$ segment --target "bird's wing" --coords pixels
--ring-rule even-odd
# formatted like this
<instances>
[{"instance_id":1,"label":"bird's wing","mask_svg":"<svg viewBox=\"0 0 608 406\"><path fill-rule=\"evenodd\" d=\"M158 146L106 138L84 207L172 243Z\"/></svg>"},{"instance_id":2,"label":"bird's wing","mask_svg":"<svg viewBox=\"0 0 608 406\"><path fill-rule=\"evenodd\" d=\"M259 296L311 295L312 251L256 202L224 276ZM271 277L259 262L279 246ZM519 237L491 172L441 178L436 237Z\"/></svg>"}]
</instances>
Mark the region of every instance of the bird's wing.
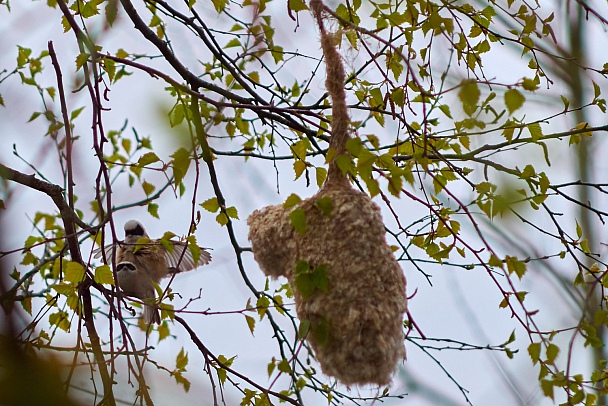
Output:
<instances>
[{"instance_id":1,"label":"bird's wing","mask_svg":"<svg viewBox=\"0 0 608 406\"><path fill-rule=\"evenodd\" d=\"M103 258L103 252L105 252L105 257L107 261L111 262L114 255L114 244L110 244L103 247L100 247L92 251L95 259L102 258Z\"/></svg>"},{"instance_id":2,"label":"bird's wing","mask_svg":"<svg viewBox=\"0 0 608 406\"><path fill-rule=\"evenodd\" d=\"M200 266L208 264L211 260L211 255L203 248L201 248L201 254L197 263L195 264L191 251L185 243L175 242L177 243L173 243L173 249L171 253L170 250L166 250L165 257L167 263L167 267L174 273L179 272L186 272Z\"/></svg>"}]
</instances>

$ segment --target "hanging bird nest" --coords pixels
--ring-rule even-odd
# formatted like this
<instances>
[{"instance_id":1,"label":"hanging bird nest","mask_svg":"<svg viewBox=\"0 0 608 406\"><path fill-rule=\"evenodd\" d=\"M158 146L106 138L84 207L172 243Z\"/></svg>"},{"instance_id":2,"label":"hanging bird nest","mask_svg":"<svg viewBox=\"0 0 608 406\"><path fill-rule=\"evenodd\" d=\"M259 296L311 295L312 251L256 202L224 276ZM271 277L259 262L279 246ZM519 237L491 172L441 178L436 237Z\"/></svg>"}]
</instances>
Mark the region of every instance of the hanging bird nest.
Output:
<instances>
[{"instance_id":1,"label":"hanging bird nest","mask_svg":"<svg viewBox=\"0 0 608 406\"><path fill-rule=\"evenodd\" d=\"M335 377L345 384L388 384L397 365L405 357L403 319L406 310L405 277L386 241L385 230L379 207L366 194L352 188L347 177L338 167L335 161L330 162L327 181L317 194L287 209L282 205L271 206L253 212L248 219L250 230L249 235L255 259L264 273L275 278L286 276L293 292L298 316L324 373ZM347 154L345 145L350 136L348 132L348 117L343 86L345 75L340 56L334 47L332 35L325 31L321 17L324 4L319 0L312 0L311 7L321 30L321 40L327 67L326 85L332 98L332 134L329 147L336 151L336 156ZM296 231L291 215L297 210L304 215L304 223Z\"/></svg>"}]
</instances>

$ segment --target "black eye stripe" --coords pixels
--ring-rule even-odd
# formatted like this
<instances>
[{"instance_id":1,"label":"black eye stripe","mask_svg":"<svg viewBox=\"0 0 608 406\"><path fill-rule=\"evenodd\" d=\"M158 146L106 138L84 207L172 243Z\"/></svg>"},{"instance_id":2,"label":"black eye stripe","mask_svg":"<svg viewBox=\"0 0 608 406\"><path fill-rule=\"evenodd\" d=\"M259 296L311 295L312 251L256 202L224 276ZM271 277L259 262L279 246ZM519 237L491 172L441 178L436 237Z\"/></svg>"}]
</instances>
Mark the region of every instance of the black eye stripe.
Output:
<instances>
[{"instance_id":1,"label":"black eye stripe","mask_svg":"<svg viewBox=\"0 0 608 406\"><path fill-rule=\"evenodd\" d=\"M121 263L117 265L117 272L119 272L122 270L135 271L136 269L135 265L133 263L127 262L129 263Z\"/></svg>"},{"instance_id":2,"label":"black eye stripe","mask_svg":"<svg viewBox=\"0 0 608 406\"><path fill-rule=\"evenodd\" d=\"M125 230L125 235L129 236L130 235L143 236L144 234L144 230L142 226L138 224L135 228Z\"/></svg>"}]
</instances>

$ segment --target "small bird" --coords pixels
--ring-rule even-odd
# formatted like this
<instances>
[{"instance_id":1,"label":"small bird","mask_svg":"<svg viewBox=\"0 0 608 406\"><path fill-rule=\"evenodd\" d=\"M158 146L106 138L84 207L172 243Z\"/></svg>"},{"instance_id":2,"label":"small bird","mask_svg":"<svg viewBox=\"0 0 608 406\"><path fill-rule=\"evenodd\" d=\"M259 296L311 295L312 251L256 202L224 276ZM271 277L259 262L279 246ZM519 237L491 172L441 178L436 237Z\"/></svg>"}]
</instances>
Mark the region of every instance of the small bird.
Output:
<instances>
[{"instance_id":1,"label":"small bird","mask_svg":"<svg viewBox=\"0 0 608 406\"><path fill-rule=\"evenodd\" d=\"M106 260L110 261L116 251L116 264L126 264L121 267L123 272L129 272L124 274L126 288L122 286L119 279L119 285L125 294L142 299L146 298L155 297L154 283L159 283L161 279L173 274L189 271L199 266L208 264L211 260L211 256L204 248L200 247L200 256L197 262L195 263L192 253L186 242L172 242L172 248L167 248L158 240L150 240L150 239L142 224L134 220L129 220L124 224L125 240L117 242L118 247L115 251L115 243L93 250L94 258L100 258L105 252ZM149 239L145 244L137 244L140 238ZM141 281L142 286L137 289L136 282ZM142 273L148 277L143 277Z\"/></svg>"},{"instance_id":2,"label":"small bird","mask_svg":"<svg viewBox=\"0 0 608 406\"><path fill-rule=\"evenodd\" d=\"M149 276L145 272L137 268L132 262L124 261L117 264L116 271L118 285L124 294L138 298L142 300L148 299L152 299L156 297L154 284ZM159 310L152 304L144 303L144 320L147 325L153 323L160 324L160 317Z\"/></svg>"}]
</instances>

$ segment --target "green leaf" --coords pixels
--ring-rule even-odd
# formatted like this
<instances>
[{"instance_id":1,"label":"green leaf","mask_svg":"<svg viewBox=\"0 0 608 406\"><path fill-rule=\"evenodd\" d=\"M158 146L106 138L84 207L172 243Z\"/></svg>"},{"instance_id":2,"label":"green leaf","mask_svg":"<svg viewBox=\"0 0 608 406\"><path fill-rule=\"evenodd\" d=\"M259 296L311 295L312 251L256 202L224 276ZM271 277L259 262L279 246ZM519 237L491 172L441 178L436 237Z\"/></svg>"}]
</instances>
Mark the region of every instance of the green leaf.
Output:
<instances>
[{"instance_id":1,"label":"green leaf","mask_svg":"<svg viewBox=\"0 0 608 406\"><path fill-rule=\"evenodd\" d=\"M30 297L26 297L21 300L21 304L24 310L31 316L32 314L32 298Z\"/></svg>"},{"instance_id":2,"label":"green leaf","mask_svg":"<svg viewBox=\"0 0 608 406\"><path fill-rule=\"evenodd\" d=\"M329 217L331 214L333 207L333 202L330 196L323 196L315 201L315 205L324 215Z\"/></svg>"},{"instance_id":3,"label":"green leaf","mask_svg":"<svg viewBox=\"0 0 608 406\"><path fill-rule=\"evenodd\" d=\"M226 209L226 215L231 218L234 219L239 219L238 214L236 207L232 206L227 208Z\"/></svg>"},{"instance_id":4,"label":"green leaf","mask_svg":"<svg viewBox=\"0 0 608 406\"><path fill-rule=\"evenodd\" d=\"M212 0L212 2L218 14L219 13L220 13L225 10L225 9L229 2L229 0Z\"/></svg>"},{"instance_id":5,"label":"green leaf","mask_svg":"<svg viewBox=\"0 0 608 406\"><path fill-rule=\"evenodd\" d=\"M170 333L167 322L166 321L162 321L164 322L159 326L158 325L157 331L159 335L158 342L159 340L159 342L168 337L169 337Z\"/></svg>"},{"instance_id":6,"label":"green leaf","mask_svg":"<svg viewBox=\"0 0 608 406\"><path fill-rule=\"evenodd\" d=\"M187 351L186 353L183 347L182 347L179 353L176 358L176 369L181 370L179 371L184 371L189 362L188 360L188 356Z\"/></svg>"},{"instance_id":7,"label":"green leaf","mask_svg":"<svg viewBox=\"0 0 608 406\"><path fill-rule=\"evenodd\" d=\"M327 267L325 265L321 265L314 268L311 273L313 283L316 289L326 292L328 288Z\"/></svg>"},{"instance_id":8,"label":"green leaf","mask_svg":"<svg viewBox=\"0 0 608 406\"><path fill-rule=\"evenodd\" d=\"M305 339L310 329L310 320L306 319L302 319L298 328L298 339Z\"/></svg>"},{"instance_id":9,"label":"green leaf","mask_svg":"<svg viewBox=\"0 0 608 406\"><path fill-rule=\"evenodd\" d=\"M297 179L303 174L307 167L307 165L305 161L299 159L295 161L293 165L295 174L295 179Z\"/></svg>"},{"instance_id":10,"label":"green leaf","mask_svg":"<svg viewBox=\"0 0 608 406\"><path fill-rule=\"evenodd\" d=\"M528 125L527 124L527 129L528 129L531 135L532 140L536 143L537 141L543 137L542 130L540 124L541 123L536 122Z\"/></svg>"},{"instance_id":11,"label":"green leaf","mask_svg":"<svg viewBox=\"0 0 608 406\"><path fill-rule=\"evenodd\" d=\"M267 311L270 304L270 301L268 297L264 296L260 296L257 300L256 305L257 311L260 318L260 320L262 320Z\"/></svg>"},{"instance_id":12,"label":"green leaf","mask_svg":"<svg viewBox=\"0 0 608 406\"><path fill-rule=\"evenodd\" d=\"M109 265L103 265L96 268L94 278L95 282L102 284L114 285L114 280L112 271Z\"/></svg>"},{"instance_id":13,"label":"green leaf","mask_svg":"<svg viewBox=\"0 0 608 406\"><path fill-rule=\"evenodd\" d=\"M312 327L312 333L314 337L317 342L322 345L326 345L329 339L330 331L330 326L328 320L324 318L316 322Z\"/></svg>"},{"instance_id":14,"label":"green leaf","mask_svg":"<svg viewBox=\"0 0 608 406\"><path fill-rule=\"evenodd\" d=\"M583 235L583 231L581 226L580 225L576 219L576 228L577 238L580 239L581 239Z\"/></svg>"},{"instance_id":15,"label":"green leaf","mask_svg":"<svg viewBox=\"0 0 608 406\"><path fill-rule=\"evenodd\" d=\"M296 276L294 280L294 283L298 291L302 296L305 301L317 290L325 292L328 288L327 267L323 265L318 266L311 270L309 264L305 261L296 261Z\"/></svg>"},{"instance_id":16,"label":"green leaf","mask_svg":"<svg viewBox=\"0 0 608 406\"><path fill-rule=\"evenodd\" d=\"M255 324L256 322L254 318L250 316L246 315L245 316L246 320L252 336L254 335Z\"/></svg>"},{"instance_id":17,"label":"green leaf","mask_svg":"<svg viewBox=\"0 0 608 406\"><path fill-rule=\"evenodd\" d=\"M76 71L80 70L88 60L90 56L88 53L80 53L76 58Z\"/></svg>"},{"instance_id":18,"label":"green leaf","mask_svg":"<svg viewBox=\"0 0 608 406\"><path fill-rule=\"evenodd\" d=\"M403 88L401 87L397 87L391 91L391 95L390 97L393 102L398 106L403 106L405 102L405 92Z\"/></svg>"},{"instance_id":19,"label":"green leaf","mask_svg":"<svg viewBox=\"0 0 608 406\"><path fill-rule=\"evenodd\" d=\"M289 214L290 222L293 227L299 234L303 236L306 231L306 215L304 209L295 209Z\"/></svg>"},{"instance_id":20,"label":"green leaf","mask_svg":"<svg viewBox=\"0 0 608 406\"><path fill-rule=\"evenodd\" d=\"M503 268L504 266L503 261L502 261L497 257L493 254L492 253L488 262L488 265L492 267L498 267Z\"/></svg>"},{"instance_id":21,"label":"green leaf","mask_svg":"<svg viewBox=\"0 0 608 406\"><path fill-rule=\"evenodd\" d=\"M370 106L375 107L383 108L384 106L384 97L382 93L380 88L372 88L370 91L371 100L370 101Z\"/></svg>"},{"instance_id":22,"label":"green leaf","mask_svg":"<svg viewBox=\"0 0 608 406\"><path fill-rule=\"evenodd\" d=\"M519 279L521 279L527 270L525 262L518 260L517 257L511 257L507 255L505 258L505 260L509 274L515 272Z\"/></svg>"},{"instance_id":23,"label":"green leaf","mask_svg":"<svg viewBox=\"0 0 608 406\"><path fill-rule=\"evenodd\" d=\"M449 118L452 119L451 110L450 112L450 107L447 105L439 105L439 109Z\"/></svg>"},{"instance_id":24,"label":"green leaf","mask_svg":"<svg viewBox=\"0 0 608 406\"><path fill-rule=\"evenodd\" d=\"M523 78L522 82L522 86L525 90L530 91L535 91L539 88L540 80L539 76L536 76L535 79Z\"/></svg>"},{"instance_id":25,"label":"green leaf","mask_svg":"<svg viewBox=\"0 0 608 406\"><path fill-rule=\"evenodd\" d=\"M173 320L175 316L175 313L174 306L169 304L164 303L160 303L159 307L160 309L161 315L161 319L169 318L169 319ZM155 287L159 293L159 295L163 293L162 290L159 285L155 284ZM150 301L154 302L153 298L145 300Z\"/></svg>"},{"instance_id":26,"label":"green leaf","mask_svg":"<svg viewBox=\"0 0 608 406\"><path fill-rule=\"evenodd\" d=\"M72 111L70 117L70 121L72 121L77 118L84 109L86 107L81 107Z\"/></svg>"},{"instance_id":27,"label":"green leaf","mask_svg":"<svg viewBox=\"0 0 608 406\"><path fill-rule=\"evenodd\" d=\"M77 283L81 282L84 278L85 274L85 270L83 266L76 262L71 261L66 264L64 275L64 280L67 282Z\"/></svg>"},{"instance_id":28,"label":"green leaf","mask_svg":"<svg viewBox=\"0 0 608 406\"><path fill-rule=\"evenodd\" d=\"M149 203L148 206L148 210L149 214L155 218L159 219L158 208L159 210L159 205L155 203Z\"/></svg>"},{"instance_id":29,"label":"green leaf","mask_svg":"<svg viewBox=\"0 0 608 406\"><path fill-rule=\"evenodd\" d=\"M224 47L226 49L234 47L239 47L241 46L241 42L236 38L233 39L227 43Z\"/></svg>"},{"instance_id":30,"label":"green leaf","mask_svg":"<svg viewBox=\"0 0 608 406\"><path fill-rule=\"evenodd\" d=\"M60 311L49 315L49 324L54 325L67 332L70 328L70 324L67 313L65 312Z\"/></svg>"},{"instance_id":31,"label":"green leaf","mask_svg":"<svg viewBox=\"0 0 608 406\"><path fill-rule=\"evenodd\" d=\"M143 189L146 196L150 196L155 189L155 186L147 182L148 181L143 181L142 184L142 189Z\"/></svg>"},{"instance_id":32,"label":"green leaf","mask_svg":"<svg viewBox=\"0 0 608 406\"><path fill-rule=\"evenodd\" d=\"M504 97L505 105L507 106L510 116L515 111L522 107L525 101L525 97L516 89L510 89L505 92Z\"/></svg>"},{"instance_id":33,"label":"green leaf","mask_svg":"<svg viewBox=\"0 0 608 406\"><path fill-rule=\"evenodd\" d=\"M294 284L297 290L302 296L305 301L314 293L315 289L314 283L311 274L307 272L297 274L294 280Z\"/></svg>"},{"instance_id":34,"label":"green leaf","mask_svg":"<svg viewBox=\"0 0 608 406\"><path fill-rule=\"evenodd\" d=\"M153 152L148 152L140 157L137 163L137 166L141 167L160 161L159 157Z\"/></svg>"},{"instance_id":35,"label":"green leaf","mask_svg":"<svg viewBox=\"0 0 608 406\"><path fill-rule=\"evenodd\" d=\"M118 14L118 0L109 0L106 5L106 6L104 10L106 18L106 20L109 26L112 26L116 19Z\"/></svg>"},{"instance_id":36,"label":"green leaf","mask_svg":"<svg viewBox=\"0 0 608 406\"><path fill-rule=\"evenodd\" d=\"M552 364L555 360L556 359L560 349L559 348L558 346L552 343L548 345L546 352L547 359L546 361L548 364Z\"/></svg>"},{"instance_id":37,"label":"green leaf","mask_svg":"<svg viewBox=\"0 0 608 406\"><path fill-rule=\"evenodd\" d=\"M180 184L187 172L191 162L191 156L190 152L183 148L179 148L171 157L174 159L172 164L175 181L175 185Z\"/></svg>"},{"instance_id":38,"label":"green leaf","mask_svg":"<svg viewBox=\"0 0 608 406\"><path fill-rule=\"evenodd\" d=\"M292 195L291 193L283 204L283 208L285 209L289 209L295 206L299 203L301 202L301 198L296 194L292 193Z\"/></svg>"},{"instance_id":39,"label":"green leaf","mask_svg":"<svg viewBox=\"0 0 608 406\"><path fill-rule=\"evenodd\" d=\"M592 393L587 393L587 398L585 402L585 406L591 406L596 405L598 397L596 394Z\"/></svg>"},{"instance_id":40,"label":"green leaf","mask_svg":"<svg viewBox=\"0 0 608 406\"><path fill-rule=\"evenodd\" d=\"M137 240L136 245L134 248L134 253L136 253L141 249L145 247L146 245L150 243L150 239L146 237L142 237Z\"/></svg>"},{"instance_id":41,"label":"green leaf","mask_svg":"<svg viewBox=\"0 0 608 406\"><path fill-rule=\"evenodd\" d=\"M327 176L327 171L328 170L323 167L316 167L315 170L317 186L320 187L323 185Z\"/></svg>"},{"instance_id":42,"label":"green leaf","mask_svg":"<svg viewBox=\"0 0 608 406\"><path fill-rule=\"evenodd\" d=\"M228 224L229 220L227 216L223 211L216 216L216 221L222 226L224 226Z\"/></svg>"},{"instance_id":43,"label":"green leaf","mask_svg":"<svg viewBox=\"0 0 608 406\"><path fill-rule=\"evenodd\" d=\"M536 177L536 173L534 167L531 165L526 165L526 166L520 175L520 178L525 179L530 179Z\"/></svg>"},{"instance_id":44,"label":"green leaf","mask_svg":"<svg viewBox=\"0 0 608 406\"><path fill-rule=\"evenodd\" d=\"M533 362L533 364L535 364L540 360L541 343L531 343L528 347L528 352Z\"/></svg>"},{"instance_id":45,"label":"green leaf","mask_svg":"<svg viewBox=\"0 0 608 406\"><path fill-rule=\"evenodd\" d=\"M220 208L220 206L217 197L213 197L200 204L200 206L204 208L206 210L212 213L216 213Z\"/></svg>"},{"instance_id":46,"label":"green leaf","mask_svg":"<svg viewBox=\"0 0 608 406\"><path fill-rule=\"evenodd\" d=\"M196 264L199 260L201 256L201 248L198 246L195 235L189 235L187 238L188 244L188 248L192 256L193 262Z\"/></svg>"},{"instance_id":47,"label":"green leaf","mask_svg":"<svg viewBox=\"0 0 608 406\"><path fill-rule=\"evenodd\" d=\"M27 62L32 52L33 51L29 48L25 48L20 46L18 46L18 50L17 65L20 68L24 66Z\"/></svg>"},{"instance_id":48,"label":"green leaf","mask_svg":"<svg viewBox=\"0 0 608 406\"><path fill-rule=\"evenodd\" d=\"M290 10L297 12L309 9L305 2L302 0L289 0L288 2L288 6Z\"/></svg>"},{"instance_id":49,"label":"green leaf","mask_svg":"<svg viewBox=\"0 0 608 406\"><path fill-rule=\"evenodd\" d=\"M475 186L476 191L480 194L484 195L489 194L495 191L496 190L496 186L489 182L481 182Z\"/></svg>"},{"instance_id":50,"label":"green leaf","mask_svg":"<svg viewBox=\"0 0 608 406\"><path fill-rule=\"evenodd\" d=\"M458 94L459 98L463 104L463 109L466 114L470 116L473 115L476 110L478 102L480 97L480 93L477 82L473 80L468 79L462 81L460 90Z\"/></svg>"},{"instance_id":51,"label":"green leaf","mask_svg":"<svg viewBox=\"0 0 608 406\"><path fill-rule=\"evenodd\" d=\"M549 398L554 399L554 392L553 387L554 389L554 383L552 380L542 379L540 383L541 383L541 387L544 395Z\"/></svg>"},{"instance_id":52,"label":"green leaf","mask_svg":"<svg viewBox=\"0 0 608 406\"><path fill-rule=\"evenodd\" d=\"M114 81L115 76L116 72L115 61L111 59L107 58L104 58L103 68L106 72L111 82Z\"/></svg>"},{"instance_id":53,"label":"green leaf","mask_svg":"<svg viewBox=\"0 0 608 406\"><path fill-rule=\"evenodd\" d=\"M186 116L185 108L183 104L178 102L169 113L169 119L171 127L174 127L182 123Z\"/></svg>"},{"instance_id":54,"label":"green leaf","mask_svg":"<svg viewBox=\"0 0 608 406\"><path fill-rule=\"evenodd\" d=\"M270 377L274 371L276 367L276 360L273 356L272 361L267 364L267 369L268 377Z\"/></svg>"},{"instance_id":55,"label":"green leaf","mask_svg":"<svg viewBox=\"0 0 608 406\"><path fill-rule=\"evenodd\" d=\"M284 373L291 373L292 371L291 367L290 367L289 363L286 359L282 359L278 364L277 366L278 370Z\"/></svg>"},{"instance_id":56,"label":"green leaf","mask_svg":"<svg viewBox=\"0 0 608 406\"><path fill-rule=\"evenodd\" d=\"M59 294L66 296L70 296L76 294L76 287L72 284L64 283L60 283L52 286L50 287L57 292Z\"/></svg>"}]
</instances>

